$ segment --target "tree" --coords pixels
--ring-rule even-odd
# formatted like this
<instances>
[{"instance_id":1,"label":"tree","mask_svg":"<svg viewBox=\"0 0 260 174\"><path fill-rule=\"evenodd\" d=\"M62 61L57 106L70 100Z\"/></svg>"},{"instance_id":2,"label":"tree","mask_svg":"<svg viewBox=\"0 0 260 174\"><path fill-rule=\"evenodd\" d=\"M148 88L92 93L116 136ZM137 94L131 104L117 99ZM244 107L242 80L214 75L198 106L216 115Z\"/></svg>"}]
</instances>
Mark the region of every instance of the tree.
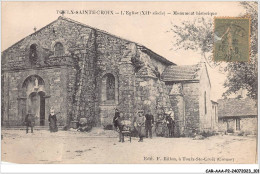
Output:
<instances>
[{"instance_id":1,"label":"tree","mask_svg":"<svg viewBox=\"0 0 260 174\"><path fill-rule=\"evenodd\" d=\"M241 5L246 9L247 13L251 18L251 43L250 62L231 63L230 61L224 70L228 72L227 79L224 84L225 85L223 86L228 88L224 95L228 95L232 93L236 92L242 88L242 89L246 89L248 92L248 96L256 100L258 95L258 63L257 59L258 51L258 14L257 10L258 6L257 2L240 2Z\"/></svg>"},{"instance_id":2,"label":"tree","mask_svg":"<svg viewBox=\"0 0 260 174\"><path fill-rule=\"evenodd\" d=\"M172 27L169 32L173 32L173 35L175 42L173 46L177 49L181 49L199 51L204 58L210 67L215 68L219 68L219 70L227 72L227 78L224 85L227 89L223 96L227 96L233 93L235 93L241 89L246 89L248 92L248 96L254 99L257 99L257 83L258 85L257 72L258 69L257 64L257 54L258 52L257 47L258 39L257 34L258 26L257 9L258 7L257 2L239 2L245 8L247 13L251 18L251 51L250 62L229 62L225 64L218 62L214 62L212 59L213 55L212 54L214 37L213 28L213 20L204 18L203 17L195 19L194 21L185 21L179 26L172 24Z\"/></svg>"}]
</instances>

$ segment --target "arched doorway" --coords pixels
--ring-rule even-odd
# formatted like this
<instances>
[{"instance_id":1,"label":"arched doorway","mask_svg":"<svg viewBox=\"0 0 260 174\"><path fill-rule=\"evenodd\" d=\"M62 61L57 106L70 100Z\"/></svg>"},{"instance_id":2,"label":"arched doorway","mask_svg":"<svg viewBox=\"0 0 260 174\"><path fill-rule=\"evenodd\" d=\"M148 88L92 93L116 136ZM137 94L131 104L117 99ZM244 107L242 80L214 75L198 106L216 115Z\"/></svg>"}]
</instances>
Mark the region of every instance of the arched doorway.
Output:
<instances>
[{"instance_id":1,"label":"arched doorway","mask_svg":"<svg viewBox=\"0 0 260 174\"><path fill-rule=\"evenodd\" d=\"M35 124L37 125L44 126L45 124L45 97L44 99L45 93L42 91L38 92L33 92L29 95L28 99L28 112L30 112L35 115L36 119L37 122L39 119L39 122Z\"/></svg>"},{"instance_id":2,"label":"arched doorway","mask_svg":"<svg viewBox=\"0 0 260 174\"><path fill-rule=\"evenodd\" d=\"M32 75L25 79L24 83L23 84L23 90L25 94L27 97L25 106L20 105L22 106L20 107L26 107L22 110L26 110L26 113L24 114L32 113L35 117L35 125L44 126L46 122L45 111L45 99L46 95L45 93L44 82L42 78L40 76L36 75Z\"/></svg>"},{"instance_id":3,"label":"arched doorway","mask_svg":"<svg viewBox=\"0 0 260 174\"><path fill-rule=\"evenodd\" d=\"M41 91L41 92L38 93L40 97L40 126L44 126L45 124L45 99L44 95L45 97L45 93Z\"/></svg>"}]
</instances>

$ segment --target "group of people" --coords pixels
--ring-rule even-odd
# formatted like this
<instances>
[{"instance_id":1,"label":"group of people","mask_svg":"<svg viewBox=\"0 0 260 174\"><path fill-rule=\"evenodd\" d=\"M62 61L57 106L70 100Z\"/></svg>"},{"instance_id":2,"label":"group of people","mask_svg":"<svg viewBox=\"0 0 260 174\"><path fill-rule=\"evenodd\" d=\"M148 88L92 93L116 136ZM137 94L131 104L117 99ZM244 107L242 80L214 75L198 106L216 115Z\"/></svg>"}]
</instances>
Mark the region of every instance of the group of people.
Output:
<instances>
[{"instance_id":1,"label":"group of people","mask_svg":"<svg viewBox=\"0 0 260 174\"><path fill-rule=\"evenodd\" d=\"M58 131L57 122L57 118L54 110L53 107L51 107L49 117L48 119L49 123L49 128L50 132L56 132ZM28 113L25 118L26 131L26 135L27 134L29 130L29 126L31 129L31 133L33 133L33 128L35 124L35 116L29 109Z\"/></svg>"},{"instance_id":2,"label":"group of people","mask_svg":"<svg viewBox=\"0 0 260 174\"><path fill-rule=\"evenodd\" d=\"M136 131L138 132L139 140L139 142L143 142L143 138L145 137L148 138L148 135L151 139L152 137L152 128L154 124L154 116L149 112L145 114L143 111L139 111L136 115L133 120L132 126L132 130L130 130L134 132ZM116 107L115 111L115 115L113 119L113 123L115 128L116 128L119 133L119 142L124 142L124 132L123 134L124 128L123 119L120 115L120 113L118 109ZM174 118L174 114L172 110L171 110L166 114L165 121L168 128L168 133L169 137L173 137L174 135L174 127L175 123Z\"/></svg>"}]
</instances>

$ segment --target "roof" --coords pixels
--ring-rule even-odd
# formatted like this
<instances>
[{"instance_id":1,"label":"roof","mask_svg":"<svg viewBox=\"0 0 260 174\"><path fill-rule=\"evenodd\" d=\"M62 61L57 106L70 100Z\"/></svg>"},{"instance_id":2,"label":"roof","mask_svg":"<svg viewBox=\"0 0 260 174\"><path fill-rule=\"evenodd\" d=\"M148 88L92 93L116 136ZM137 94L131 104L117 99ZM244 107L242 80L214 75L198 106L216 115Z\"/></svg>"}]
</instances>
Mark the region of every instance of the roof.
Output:
<instances>
[{"instance_id":1,"label":"roof","mask_svg":"<svg viewBox=\"0 0 260 174\"><path fill-rule=\"evenodd\" d=\"M212 100L211 99L211 103L214 104L218 104L216 101Z\"/></svg>"},{"instance_id":2,"label":"roof","mask_svg":"<svg viewBox=\"0 0 260 174\"><path fill-rule=\"evenodd\" d=\"M170 65L175 65L174 63L165 58L154 52L142 45L135 42L133 42L129 40L116 36L107 32L90 26L85 24L71 19L63 16L59 16L56 20L47 25L33 33L28 36L31 36L39 32L45 28L51 25L57 21L60 20L65 20L69 22L71 22L75 24L80 25L84 27L86 27L100 32L111 36L115 38L117 38L123 40L127 42L135 43L140 50L146 52L148 54L152 55L152 57L163 63ZM4 52L15 45L23 41L26 38L24 38L22 39L5 50L2 52Z\"/></svg>"},{"instance_id":3,"label":"roof","mask_svg":"<svg viewBox=\"0 0 260 174\"><path fill-rule=\"evenodd\" d=\"M201 68L198 64L196 65L191 65L177 66L171 65L173 66L168 66L162 74L162 80L165 81L178 81L193 80L198 81L200 76L199 77L198 73Z\"/></svg>"},{"instance_id":4,"label":"roof","mask_svg":"<svg viewBox=\"0 0 260 174\"><path fill-rule=\"evenodd\" d=\"M222 99L218 100L218 112L219 118L224 117L237 117L252 116L256 116L257 114L257 108L256 101L252 99L248 98L243 99L233 98L231 99Z\"/></svg>"}]
</instances>

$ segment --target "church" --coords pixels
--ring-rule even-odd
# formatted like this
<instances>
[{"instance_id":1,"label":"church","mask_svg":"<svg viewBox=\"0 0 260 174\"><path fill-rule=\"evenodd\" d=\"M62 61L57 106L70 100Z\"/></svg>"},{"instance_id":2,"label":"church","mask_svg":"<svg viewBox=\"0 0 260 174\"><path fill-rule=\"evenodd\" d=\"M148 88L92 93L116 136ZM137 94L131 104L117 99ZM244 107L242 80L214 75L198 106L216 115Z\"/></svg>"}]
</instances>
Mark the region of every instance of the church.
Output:
<instances>
[{"instance_id":1,"label":"church","mask_svg":"<svg viewBox=\"0 0 260 174\"><path fill-rule=\"evenodd\" d=\"M50 108L53 107L57 115L59 126L72 126L82 118L87 118L88 124L99 127L105 127L112 124L112 118L117 107L124 119L132 120L138 111L151 112L156 120L158 116L171 109L175 112L176 127L178 134L188 136L191 131L213 131L212 121L213 117L210 95L211 85L206 65L202 62L192 66L179 66L154 52L144 46L62 16L58 19L21 40L2 52L2 74L1 78L2 86L1 94L2 106L1 115L2 126L12 127L22 126L26 113L31 112L36 116L36 126L47 126Z\"/></svg>"}]
</instances>

